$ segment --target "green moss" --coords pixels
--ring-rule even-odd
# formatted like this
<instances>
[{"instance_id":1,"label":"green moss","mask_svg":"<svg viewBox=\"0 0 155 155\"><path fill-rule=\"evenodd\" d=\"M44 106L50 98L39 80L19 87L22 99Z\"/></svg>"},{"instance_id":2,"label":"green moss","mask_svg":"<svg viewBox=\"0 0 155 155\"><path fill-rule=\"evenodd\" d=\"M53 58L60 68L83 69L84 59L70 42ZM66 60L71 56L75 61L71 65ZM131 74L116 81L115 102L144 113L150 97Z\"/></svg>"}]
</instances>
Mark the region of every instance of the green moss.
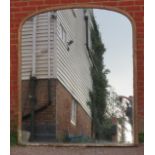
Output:
<instances>
[{"instance_id":1,"label":"green moss","mask_svg":"<svg viewBox=\"0 0 155 155\"><path fill-rule=\"evenodd\" d=\"M139 143L144 143L144 133L139 133L138 139L139 137Z\"/></svg>"},{"instance_id":2,"label":"green moss","mask_svg":"<svg viewBox=\"0 0 155 155\"><path fill-rule=\"evenodd\" d=\"M10 145L13 146L17 144L17 133L13 132L11 132L10 135Z\"/></svg>"}]
</instances>

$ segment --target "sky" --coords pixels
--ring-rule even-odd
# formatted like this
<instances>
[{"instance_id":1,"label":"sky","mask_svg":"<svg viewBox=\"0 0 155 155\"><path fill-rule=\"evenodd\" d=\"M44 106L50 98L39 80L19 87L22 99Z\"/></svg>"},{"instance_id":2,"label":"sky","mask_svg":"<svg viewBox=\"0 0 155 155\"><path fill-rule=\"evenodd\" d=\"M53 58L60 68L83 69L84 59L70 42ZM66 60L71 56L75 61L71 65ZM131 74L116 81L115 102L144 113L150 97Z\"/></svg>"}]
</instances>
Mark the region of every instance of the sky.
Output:
<instances>
[{"instance_id":1,"label":"sky","mask_svg":"<svg viewBox=\"0 0 155 155\"><path fill-rule=\"evenodd\" d=\"M106 66L106 68L110 70L108 77L109 84L114 88L118 95L123 95L128 96L133 95L133 58L132 37L132 27L130 22L128 18L121 14L116 12L106 10L94 9L94 12L95 18L98 24L102 39L106 49L106 51L104 55L104 63Z\"/></svg>"}]
</instances>

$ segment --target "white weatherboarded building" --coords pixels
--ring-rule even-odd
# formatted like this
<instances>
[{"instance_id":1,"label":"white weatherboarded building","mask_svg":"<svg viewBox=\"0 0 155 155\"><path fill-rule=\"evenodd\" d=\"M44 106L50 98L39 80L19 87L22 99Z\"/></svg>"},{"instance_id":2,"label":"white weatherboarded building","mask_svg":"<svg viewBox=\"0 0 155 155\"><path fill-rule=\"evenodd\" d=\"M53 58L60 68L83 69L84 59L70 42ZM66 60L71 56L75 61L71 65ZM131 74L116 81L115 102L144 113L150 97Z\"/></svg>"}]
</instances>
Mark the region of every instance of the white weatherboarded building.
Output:
<instances>
[{"instance_id":1,"label":"white weatherboarded building","mask_svg":"<svg viewBox=\"0 0 155 155\"><path fill-rule=\"evenodd\" d=\"M90 110L87 104L89 100L89 92L92 88L92 82L90 70L92 63L90 58L88 49L86 45L88 45L91 49L91 43L90 34L92 26L91 19L91 15L93 15L93 10L75 9L69 9L71 10L52 11L39 14L26 21L23 26L22 31L22 39L21 52L22 56L21 63L21 73L22 81L30 80L30 76L34 76L38 79L57 79L81 106L88 115L91 116ZM88 20L86 22L86 16Z\"/></svg>"},{"instance_id":2,"label":"white weatherboarded building","mask_svg":"<svg viewBox=\"0 0 155 155\"><path fill-rule=\"evenodd\" d=\"M89 96L88 92L92 89L92 83L91 79L90 70L91 63L88 52L86 46L86 38L84 16L84 11L80 9L73 9L71 10L66 10L54 12L48 12L40 14L30 19L24 23L22 31L22 71L21 69L22 80L28 80L33 71L38 79L55 78L59 79L60 81L73 96L83 107L89 114L89 110L86 105L86 102L89 101ZM73 44L68 47L67 42L71 41L73 39ZM32 59L34 54L35 60ZM33 63L35 68L33 69Z\"/></svg>"}]
</instances>

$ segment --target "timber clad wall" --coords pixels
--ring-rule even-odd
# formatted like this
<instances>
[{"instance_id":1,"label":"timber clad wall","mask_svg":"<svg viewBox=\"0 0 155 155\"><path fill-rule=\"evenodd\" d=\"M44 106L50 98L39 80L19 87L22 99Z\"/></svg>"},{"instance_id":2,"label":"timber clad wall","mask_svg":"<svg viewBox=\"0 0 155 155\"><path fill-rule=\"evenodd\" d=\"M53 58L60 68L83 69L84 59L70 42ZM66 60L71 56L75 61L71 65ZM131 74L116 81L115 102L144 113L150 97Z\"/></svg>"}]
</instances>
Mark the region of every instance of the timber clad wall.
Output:
<instances>
[{"instance_id":1,"label":"timber clad wall","mask_svg":"<svg viewBox=\"0 0 155 155\"><path fill-rule=\"evenodd\" d=\"M87 49L86 48L86 30L85 25L84 14L83 10L75 9L74 12L75 10L76 17L74 17L73 12L72 14L71 10L58 11L57 20L57 33L56 54L57 66L56 71L57 69L57 77L60 81L72 95L81 105L86 111L90 116L90 111L87 105L87 103L89 100L89 92L92 88L92 84L90 70L89 71L90 65L89 58ZM59 38L60 28L61 23L63 25L67 35L67 41L73 40L74 41L72 45L71 44L70 49L71 50L67 51L66 44Z\"/></svg>"},{"instance_id":2,"label":"timber clad wall","mask_svg":"<svg viewBox=\"0 0 155 155\"><path fill-rule=\"evenodd\" d=\"M108 8L112 10L118 10L127 16L131 16L134 32L134 65L135 63L134 70L134 74L135 84L134 82L136 107L135 111L136 117L136 124L142 120L143 125L144 109L144 75L143 77L144 69L144 60L143 62L144 52L144 0L123 0L119 1L113 0L27 0L29 1L21 0L11 0L11 48L10 46L11 52L11 108L11 129L17 131L17 127L19 129L21 125L21 113L19 107L21 106L20 95L21 88L20 85L21 81L20 72L20 68L21 64L19 62L21 61L20 54L21 54L20 43L19 37L21 36L21 25L25 19L33 15L42 11L54 9L77 7L87 7ZM141 126L138 126L139 130L144 130L139 128Z\"/></svg>"},{"instance_id":3,"label":"timber clad wall","mask_svg":"<svg viewBox=\"0 0 155 155\"><path fill-rule=\"evenodd\" d=\"M28 21L23 25L22 32L22 52L23 50L22 55L22 79L27 78L27 79L29 78L32 71L32 67L31 67L30 63L32 63L32 45L33 35L32 37L33 31L33 21L32 19Z\"/></svg>"},{"instance_id":4,"label":"timber clad wall","mask_svg":"<svg viewBox=\"0 0 155 155\"><path fill-rule=\"evenodd\" d=\"M50 38L50 51L51 49L50 56L50 74L52 78L54 75L53 67L54 57L53 53L54 49L54 19L50 18L49 20L48 15L48 13L43 13L36 16L36 30L35 35L33 35L34 28L33 27L34 22L33 24L34 19L33 17L27 20L24 24L22 28L22 43L21 48L22 60L21 58L22 66L21 70L22 78L23 79L30 79L30 77L32 74L32 59L33 43L33 39L35 36L36 40L35 42L36 50L36 77L40 79L47 78L48 78L48 35ZM48 23L50 23L50 31L48 29ZM52 16L52 11L51 14Z\"/></svg>"}]
</instances>

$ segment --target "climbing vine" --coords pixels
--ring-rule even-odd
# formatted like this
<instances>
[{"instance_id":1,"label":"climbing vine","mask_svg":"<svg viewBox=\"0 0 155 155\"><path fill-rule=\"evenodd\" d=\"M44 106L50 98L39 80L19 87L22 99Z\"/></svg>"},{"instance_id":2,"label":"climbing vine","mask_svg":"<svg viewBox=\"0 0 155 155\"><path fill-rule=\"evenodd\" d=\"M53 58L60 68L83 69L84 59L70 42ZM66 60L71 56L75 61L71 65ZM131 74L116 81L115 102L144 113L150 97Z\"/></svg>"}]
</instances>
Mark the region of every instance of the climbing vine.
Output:
<instances>
[{"instance_id":1,"label":"climbing vine","mask_svg":"<svg viewBox=\"0 0 155 155\"><path fill-rule=\"evenodd\" d=\"M104 127L106 120L105 116L106 108L106 104L108 92L107 90L108 84L107 75L109 72L109 70L105 68L103 56L105 52L106 51L103 43L102 42L100 34L97 23L96 22L94 16L92 16L92 19L93 27L91 31L92 50L91 55L92 53L93 64L91 68L91 73L93 85L93 88L91 92L90 90L90 102L88 103L90 107L92 115L92 133L96 139L102 139L104 136Z\"/></svg>"}]
</instances>

